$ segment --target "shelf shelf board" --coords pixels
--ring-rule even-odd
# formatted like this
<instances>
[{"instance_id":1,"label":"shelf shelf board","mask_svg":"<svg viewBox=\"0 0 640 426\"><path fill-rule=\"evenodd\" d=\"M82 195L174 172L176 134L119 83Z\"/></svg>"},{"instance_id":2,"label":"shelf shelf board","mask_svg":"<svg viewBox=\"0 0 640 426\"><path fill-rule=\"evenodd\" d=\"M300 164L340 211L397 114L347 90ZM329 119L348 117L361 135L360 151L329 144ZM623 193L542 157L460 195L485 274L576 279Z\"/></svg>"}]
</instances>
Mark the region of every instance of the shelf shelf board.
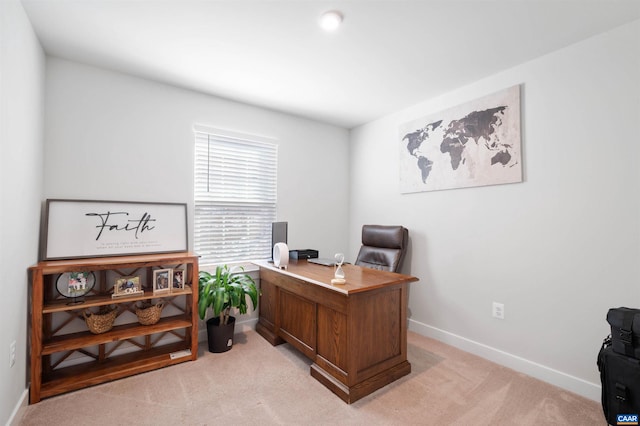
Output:
<instances>
[{"instance_id":1,"label":"shelf shelf board","mask_svg":"<svg viewBox=\"0 0 640 426\"><path fill-rule=\"evenodd\" d=\"M88 331L68 334L51 338L43 343L41 355L49 355L57 352L73 350L105 343L168 331L191 327L193 323L184 315L179 315L170 317L161 318L158 323L151 325L142 325L138 323L132 323L124 325L116 326L110 331L100 334L93 334Z\"/></svg>"},{"instance_id":2,"label":"shelf shelf board","mask_svg":"<svg viewBox=\"0 0 640 426\"><path fill-rule=\"evenodd\" d=\"M42 312L45 314L78 310L82 310L93 307L105 306L128 302L133 302L152 299L168 298L193 294L190 286L185 286L184 290L180 290L167 293L157 293L155 294L151 291L146 291L142 294L128 297L124 297L112 298L111 295L91 296L85 297L82 303L74 304L69 304L71 299L57 299L53 301L49 301L43 308Z\"/></svg>"},{"instance_id":3,"label":"shelf shelf board","mask_svg":"<svg viewBox=\"0 0 640 426\"><path fill-rule=\"evenodd\" d=\"M111 357L103 361L93 361L55 370L43 378L40 396L44 398L132 375L187 361L196 360L197 353L171 360L171 353L191 348L184 342L177 342L157 347L146 351L138 351Z\"/></svg>"},{"instance_id":4,"label":"shelf shelf board","mask_svg":"<svg viewBox=\"0 0 640 426\"><path fill-rule=\"evenodd\" d=\"M179 252L177 253L154 254L144 255L133 255L109 257L102 257L62 260L57 260L43 261L29 268L34 271L40 271L41 274L46 275L57 274L72 271L89 271L108 270L116 268L143 267L150 267L162 265L175 265L187 263L197 263L198 256L189 252Z\"/></svg>"}]
</instances>

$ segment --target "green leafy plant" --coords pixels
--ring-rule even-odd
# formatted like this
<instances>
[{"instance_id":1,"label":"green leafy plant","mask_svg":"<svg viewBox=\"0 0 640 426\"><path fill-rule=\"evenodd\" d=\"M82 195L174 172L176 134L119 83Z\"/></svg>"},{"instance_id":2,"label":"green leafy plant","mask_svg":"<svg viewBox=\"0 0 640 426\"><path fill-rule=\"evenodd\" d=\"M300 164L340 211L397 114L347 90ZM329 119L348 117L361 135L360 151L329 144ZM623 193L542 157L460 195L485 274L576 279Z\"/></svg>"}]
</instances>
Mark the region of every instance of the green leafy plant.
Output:
<instances>
[{"instance_id":1,"label":"green leafy plant","mask_svg":"<svg viewBox=\"0 0 640 426\"><path fill-rule=\"evenodd\" d=\"M204 271L199 271L199 297L198 306L200 319L204 319L208 308L211 307L215 316L220 317L220 325L227 324L229 319L231 308L237 308L241 314L247 314L247 294L251 300L254 310L257 306L258 300L258 292L254 280L248 275L243 272L245 268L239 267L231 269L227 265L222 266L217 266L214 274Z\"/></svg>"}]
</instances>

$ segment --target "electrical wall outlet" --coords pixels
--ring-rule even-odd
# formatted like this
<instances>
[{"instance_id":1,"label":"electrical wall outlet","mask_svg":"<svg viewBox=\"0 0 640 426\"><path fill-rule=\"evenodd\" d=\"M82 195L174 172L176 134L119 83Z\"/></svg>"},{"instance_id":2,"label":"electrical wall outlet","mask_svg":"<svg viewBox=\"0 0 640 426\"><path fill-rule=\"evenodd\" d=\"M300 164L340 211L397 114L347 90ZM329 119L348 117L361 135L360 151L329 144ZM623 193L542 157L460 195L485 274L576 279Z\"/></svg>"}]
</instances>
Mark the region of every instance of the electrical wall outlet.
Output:
<instances>
[{"instance_id":1,"label":"electrical wall outlet","mask_svg":"<svg viewBox=\"0 0 640 426\"><path fill-rule=\"evenodd\" d=\"M492 311L493 318L504 319L504 304L496 302L493 302Z\"/></svg>"},{"instance_id":2,"label":"electrical wall outlet","mask_svg":"<svg viewBox=\"0 0 640 426\"><path fill-rule=\"evenodd\" d=\"M15 365L16 357L16 341L13 341L10 345L10 358L9 356L10 363L9 367L13 367Z\"/></svg>"}]
</instances>

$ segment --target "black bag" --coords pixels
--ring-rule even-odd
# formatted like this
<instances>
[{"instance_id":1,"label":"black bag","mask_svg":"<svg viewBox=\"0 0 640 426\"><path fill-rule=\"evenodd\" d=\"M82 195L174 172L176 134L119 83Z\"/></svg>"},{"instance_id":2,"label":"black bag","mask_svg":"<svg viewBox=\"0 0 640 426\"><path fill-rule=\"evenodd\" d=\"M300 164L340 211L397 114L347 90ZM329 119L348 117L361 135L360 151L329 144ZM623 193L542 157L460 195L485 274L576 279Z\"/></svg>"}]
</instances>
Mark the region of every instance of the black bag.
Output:
<instances>
[{"instance_id":1,"label":"black bag","mask_svg":"<svg viewBox=\"0 0 640 426\"><path fill-rule=\"evenodd\" d=\"M640 309L634 309L622 307L618 308L613 308L608 311L607 317L607 321L611 326L611 334L613 351L633 358L640 359Z\"/></svg>"},{"instance_id":2,"label":"black bag","mask_svg":"<svg viewBox=\"0 0 640 426\"><path fill-rule=\"evenodd\" d=\"M597 365L600 372L602 387L602 405L605 418L610 425L616 425L623 421L620 416L626 416L627 421L632 420L634 415L636 423L640 412L640 360L617 353L610 344L610 339L606 338L598 355Z\"/></svg>"}]
</instances>

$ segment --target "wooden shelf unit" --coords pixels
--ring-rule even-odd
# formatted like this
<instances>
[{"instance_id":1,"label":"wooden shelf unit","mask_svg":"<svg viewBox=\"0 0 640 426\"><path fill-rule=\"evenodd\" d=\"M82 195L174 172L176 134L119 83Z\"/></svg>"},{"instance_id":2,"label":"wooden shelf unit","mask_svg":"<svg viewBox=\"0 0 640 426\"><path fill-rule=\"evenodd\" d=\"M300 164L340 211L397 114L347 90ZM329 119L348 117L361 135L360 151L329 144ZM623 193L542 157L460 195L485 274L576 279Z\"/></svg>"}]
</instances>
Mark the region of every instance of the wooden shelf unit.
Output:
<instances>
[{"instance_id":1,"label":"wooden shelf unit","mask_svg":"<svg viewBox=\"0 0 640 426\"><path fill-rule=\"evenodd\" d=\"M197 292L198 274L198 257L191 253L178 253L109 257L85 259L44 261L29 268L31 281L30 368L30 404L36 403L44 398L179 363L197 359L198 341L198 296ZM66 272L93 272L96 280L93 290L82 299L82 303L70 304L70 299L59 297L55 287L58 276ZM92 334L85 325L83 330L76 331L83 326L77 321L84 311L112 305L117 307L119 316L127 312L133 313L133 320L118 323L109 331L99 334ZM150 288L154 269L176 268L185 267L185 289L166 293L153 293ZM135 318L135 303L161 299L179 313L167 313L166 307L160 320L154 325L141 325ZM114 279L109 279L109 274L117 276L137 275L147 277L142 281L147 283L144 293L128 297L111 298ZM76 364L63 362L74 352L80 352L90 360ZM114 355L115 350L124 342L130 342L129 352ZM169 334L176 342L164 343L161 338ZM57 355L59 359L54 362L53 355ZM98 353L91 353L91 347Z\"/></svg>"}]
</instances>

